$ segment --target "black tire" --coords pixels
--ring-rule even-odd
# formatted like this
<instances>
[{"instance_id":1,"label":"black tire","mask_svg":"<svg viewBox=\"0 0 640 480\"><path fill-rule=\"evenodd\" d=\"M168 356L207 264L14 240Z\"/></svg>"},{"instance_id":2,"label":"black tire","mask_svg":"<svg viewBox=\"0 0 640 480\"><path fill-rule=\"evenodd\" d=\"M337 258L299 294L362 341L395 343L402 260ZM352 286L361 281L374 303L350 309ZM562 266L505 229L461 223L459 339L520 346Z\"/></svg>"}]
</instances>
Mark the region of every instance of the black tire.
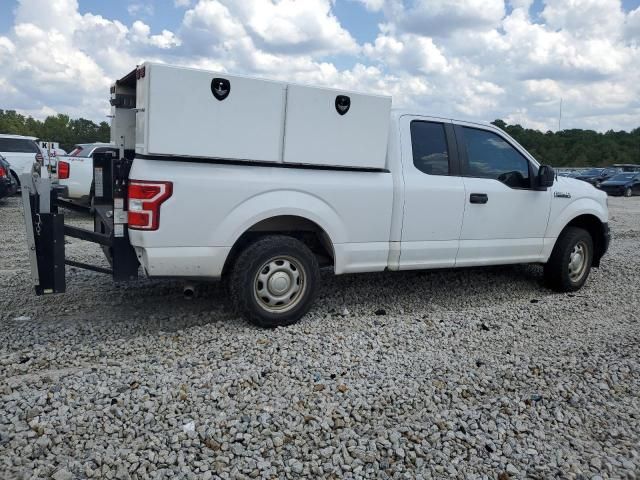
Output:
<instances>
[{"instance_id":1,"label":"black tire","mask_svg":"<svg viewBox=\"0 0 640 480\"><path fill-rule=\"evenodd\" d=\"M13 177L16 184L16 189L15 193L17 194L21 192L21 185L19 177L16 173L12 171L11 174Z\"/></svg>"},{"instance_id":2,"label":"black tire","mask_svg":"<svg viewBox=\"0 0 640 480\"><path fill-rule=\"evenodd\" d=\"M627 197L631 197L633 194L632 189L628 187L625 189L624 196Z\"/></svg>"},{"instance_id":3,"label":"black tire","mask_svg":"<svg viewBox=\"0 0 640 480\"><path fill-rule=\"evenodd\" d=\"M273 235L259 239L245 248L237 258L231 270L228 280L229 290L234 307L245 319L258 326L268 328L294 324L307 313L315 298L319 279L319 267L316 257L305 244L291 237L280 235ZM279 288L284 296L278 297L275 293ZM280 298L284 299L281 306L277 303Z\"/></svg>"},{"instance_id":4,"label":"black tire","mask_svg":"<svg viewBox=\"0 0 640 480\"><path fill-rule=\"evenodd\" d=\"M544 265L544 277L546 285L557 292L570 292L578 290L583 286L589 275L593 259L593 241L590 234L586 230L576 227L567 227L558 238L548 262ZM579 248L583 249L584 266L578 272L572 271L571 260L573 254L580 251Z\"/></svg>"}]
</instances>

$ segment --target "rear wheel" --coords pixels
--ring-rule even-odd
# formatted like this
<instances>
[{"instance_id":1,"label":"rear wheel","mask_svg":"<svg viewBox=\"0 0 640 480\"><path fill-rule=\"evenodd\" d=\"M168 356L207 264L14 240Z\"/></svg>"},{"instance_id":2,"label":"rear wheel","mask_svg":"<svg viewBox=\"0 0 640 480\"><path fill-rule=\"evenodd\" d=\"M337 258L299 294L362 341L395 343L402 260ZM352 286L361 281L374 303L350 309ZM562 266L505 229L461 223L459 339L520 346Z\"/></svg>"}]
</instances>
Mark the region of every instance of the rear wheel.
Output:
<instances>
[{"instance_id":1,"label":"rear wheel","mask_svg":"<svg viewBox=\"0 0 640 480\"><path fill-rule=\"evenodd\" d=\"M629 187L627 187L624 192L624 196L627 197L631 197L632 195L632 189Z\"/></svg>"},{"instance_id":2,"label":"rear wheel","mask_svg":"<svg viewBox=\"0 0 640 480\"><path fill-rule=\"evenodd\" d=\"M20 193L21 191L21 186L20 181L18 176L15 172L11 172L12 177L13 176L16 186L16 193Z\"/></svg>"},{"instance_id":3,"label":"rear wheel","mask_svg":"<svg viewBox=\"0 0 640 480\"><path fill-rule=\"evenodd\" d=\"M305 244L291 237L276 235L259 239L247 247L238 257L233 266L229 280L229 289L235 308L244 318L261 327L271 328L293 324L299 320L309 309L315 297L319 276L319 269L316 257Z\"/></svg>"},{"instance_id":4,"label":"rear wheel","mask_svg":"<svg viewBox=\"0 0 640 480\"><path fill-rule=\"evenodd\" d=\"M590 235L586 230L575 227L567 227L558 239L548 262L544 265L544 273L545 283L551 288L557 291L564 292L576 291L584 285L589 275L593 259L593 241Z\"/></svg>"}]
</instances>

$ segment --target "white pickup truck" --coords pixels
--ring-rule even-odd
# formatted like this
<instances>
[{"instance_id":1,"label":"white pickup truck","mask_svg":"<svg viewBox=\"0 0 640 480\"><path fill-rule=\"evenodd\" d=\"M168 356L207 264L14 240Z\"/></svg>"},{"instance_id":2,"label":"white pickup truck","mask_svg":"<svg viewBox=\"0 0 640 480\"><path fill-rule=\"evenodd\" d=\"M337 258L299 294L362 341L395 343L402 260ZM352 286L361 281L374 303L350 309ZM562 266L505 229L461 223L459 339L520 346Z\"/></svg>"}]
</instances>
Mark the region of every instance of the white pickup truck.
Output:
<instances>
[{"instance_id":1,"label":"white pickup truck","mask_svg":"<svg viewBox=\"0 0 640 480\"><path fill-rule=\"evenodd\" d=\"M309 310L320 284L320 267L330 267L336 274L529 263L543 264L545 282L556 291L575 291L584 285L592 266L598 266L610 241L606 195L585 182L555 176L553 169L540 164L505 132L491 125L433 117L417 112L391 110L391 98L275 82L145 62L111 87L112 141L122 152L112 165L96 162L96 222L95 239L64 225L64 234L102 243L114 268L134 275L139 263L147 276L193 279L223 279L228 283L235 308L247 319L266 328L294 323ZM61 291L60 286L42 285L46 270L34 256L37 292ZM110 241L132 250L119 261ZM100 198L106 199L104 214L100 214ZM35 203L26 193L25 206ZM37 184L29 192L38 194ZM67 264L80 265L63 258Z\"/></svg>"}]
</instances>

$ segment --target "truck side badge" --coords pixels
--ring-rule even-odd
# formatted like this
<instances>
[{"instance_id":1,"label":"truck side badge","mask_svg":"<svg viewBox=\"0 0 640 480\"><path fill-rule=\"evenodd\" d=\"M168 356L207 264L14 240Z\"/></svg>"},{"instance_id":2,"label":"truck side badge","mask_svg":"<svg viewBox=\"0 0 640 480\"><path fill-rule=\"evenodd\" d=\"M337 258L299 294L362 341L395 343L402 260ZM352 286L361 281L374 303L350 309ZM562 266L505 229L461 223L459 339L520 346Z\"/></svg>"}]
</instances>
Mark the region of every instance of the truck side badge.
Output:
<instances>
[{"instance_id":1,"label":"truck side badge","mask_svg":"<svg viewBox=\"0 0 640 480\"><path fill-rule=\"evenodd\" d=\"M349 97L344 95L338 95L335 100L335 107L337 112L341 115L344 115L349 111L351 102Z\"/></svg>"},{"instance_id":2,"label":"truck side badge","mask_svg":"<svg viewBox=\"0 0 640 480\"><path fill-rule=\"evenodd\" d=\"M214 78L211 83L211 90L214 96L217 100L222 101L227 98L230 92L230 84L229 80L222 78Z\"/></svg>"}]
</instances>

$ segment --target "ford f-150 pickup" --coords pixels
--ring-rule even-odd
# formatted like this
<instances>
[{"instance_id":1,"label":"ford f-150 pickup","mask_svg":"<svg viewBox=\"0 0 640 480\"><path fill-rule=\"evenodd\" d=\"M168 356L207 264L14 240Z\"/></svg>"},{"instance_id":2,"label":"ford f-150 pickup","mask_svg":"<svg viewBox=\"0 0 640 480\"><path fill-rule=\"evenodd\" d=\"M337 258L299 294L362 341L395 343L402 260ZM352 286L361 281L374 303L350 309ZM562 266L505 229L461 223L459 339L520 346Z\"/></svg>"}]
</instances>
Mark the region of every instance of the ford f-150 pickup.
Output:
<instances>
[{"instance_id":1,"label":"ford f-150 pickup","mask_svg":"<svg viewBox=\"0 0 640 480\"><path fill-rule=\"evenodd\" d=\"M320 286L320 267L330 267L336 274L529 263L543 264L546 284L561 293L579 289L586 281L592 266L598 266L609 245L607 195L585 182L556 176L552 168L541 164L506 133L491 125L434 117L423 113L391 109L391 98L149 63L142 64L111 87L112 143L119 148L120 156L94 158L95 199L91 209L96 225L92 232L65 225L57 206L73 208L33 176L24 195L25 211L32 214L30 245L37 293L64 292L63 263L105 271L64 258L62 234L101 243L113 267L109 272L118 280L136 277L139 265L147 276L192 279L222 279L228 283L234 307L248 320L270 328L294 323L308 311Z\"/></svg>"}]
</instances>

